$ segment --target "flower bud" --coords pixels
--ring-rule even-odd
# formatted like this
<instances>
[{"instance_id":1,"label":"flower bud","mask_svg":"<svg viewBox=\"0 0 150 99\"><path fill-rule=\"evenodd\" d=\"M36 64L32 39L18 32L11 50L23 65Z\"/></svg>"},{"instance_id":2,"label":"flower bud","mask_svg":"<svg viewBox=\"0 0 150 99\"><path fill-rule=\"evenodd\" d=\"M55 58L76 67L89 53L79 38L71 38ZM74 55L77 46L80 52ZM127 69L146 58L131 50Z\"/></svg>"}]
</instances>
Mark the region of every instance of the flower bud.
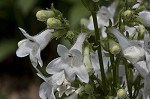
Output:
<instances>
[{"instance_id":1,"label":"flower bud","mask_svg":"<svg viewBox=\"0 0 150 99\"><path fill-rule=\"evenodd\" d=\"M131 10L126 10L123 14L124 17L132 17L133 15L133 11Z\"/></svg>"},{"instance_id":2,"label":"flower bud","mask_svg":"<svg viewBox=\"0 0 150 99\"><path fill-rule=\"evenodd\" d=\"M118 54L120 51L121 50L119 44L112 40L110 40L109 43L109 48L111 53L114 54Z\"/></svg>"},{"instance_id":3,"label":"flower bud","mask_svg":"<svg viewBox=\"0 0 150 99\"><path fill-rule=\"evenodd\" d=\"M49 18L47 21L47 28L57 28L61 27L62 24L60 20L55 18Z\"/></svg>"},{"instance_id":4,"label":"flower bud","mask_svg":"<svg viewBox=\"0 0 150 99\"><path fill-rule=\"evenodd\" d=\"M67 32L67 36L69 39L73 39L74 37L74 32L73 31L69 31Z\"/></svg>"},{"instance_id":5,"label":"flower bud","mask_svg":"<svg viewBox=\"0 0 150 99\"><path fill-rule=\"evenodd\" d=\"M117 97L120 99L124 99L126 97L126 93L125 89L119 89L117 93Z\"/></svg>"},{"instance_id":6,"label":"flower bud","mask_svg":"<svg viewBox=\"0 0 150 99\"><path fill-rule=\"evenodd\" d=\"M144 27L140 27L139 26L138 31L139 35L138 33L139 38L143 38L144 37L145 29Z\"/></svg>"},{"instance_id":7,"label":"flower bud","mask_svg":"<svg viewBox=\"0 0 150 99\"><path fill-rule=\"evenodd\" d=\"M84 54L84 58L83 61L85 65L88 72L89 73L91 73L92 69L90 57L90 46L88 42L85 42Z\"/></svg>"},{"instance_id":8,"label":"flower bud","mask_svg":"<svg viewBox=\"0 0 150 99\"><path fill-rule=\"evenodd\" d=\"M55 13L51 10L41 10L36 13L37 20L42 21L47 21L48 18L51 18L55 16Z\"/></svg>"}]
</instances>

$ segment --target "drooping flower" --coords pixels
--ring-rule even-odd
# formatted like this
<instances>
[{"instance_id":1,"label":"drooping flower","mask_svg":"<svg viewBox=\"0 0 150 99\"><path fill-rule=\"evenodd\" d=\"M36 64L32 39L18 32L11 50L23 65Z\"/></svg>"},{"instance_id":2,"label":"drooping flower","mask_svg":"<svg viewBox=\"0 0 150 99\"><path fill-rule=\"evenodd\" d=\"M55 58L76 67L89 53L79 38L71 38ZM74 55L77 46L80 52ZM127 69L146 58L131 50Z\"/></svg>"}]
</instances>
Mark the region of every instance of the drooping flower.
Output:
<instances>
[{"instance_id":1,"label":"drooping flower","mask_svg":"<svg viewBox=\"0 0 150 99\"><path fill-rule=\"evenodd\" d=\"M17 51L16 50L16 55L19 57L24 57L28 55L29 55L31 62L33 66L37 66L38 62L41 67L43 64L40 54L42 49L43 50L46 47L48 43L51 40L52 36L52 32L55 30L51 29L47 29L40 33L34 36L30 36L26 31L21 28L19 28L23 34L23 35L27 38L22 40L18 43L18 47L19 47Z\"/></svg>"},{"instance_id":2,"label":"drooping flower","mask_svg":"<svg viewBox=\"0 0 150 99\"><path fill-rule=\"evenodd\" d=\"M83 43L85 39L86 35L86 33L81 33L78 37L75 44L73 46L69 51L64 45L59 44L57 48L58 55L61 56L51 61L48 65L46 69L46 71L50 74L54 74L62 71L63 70L64 70L66 78L69 81L74 81L75 79L76 74L78 78L83 82L88 83L89 79L89 76L84 64L83 63L82 46Z\"/></svg>"},{"instance_id":3,"label":"drooping flower","mask_svg":"<svg viewBox=\"0 0 150 99\"><path fill-rule=\"evenodd\" d=\"M127 38L116 29L115 28L111 28L110 30L114 35L117 39L121 48L123 54L125 58L129 60L130 62L134 64L135 63L139 61L144 58L144 48L142 48L142 46L138 43L140 42L134 41L136 42L128 40Z\"/></svg>"}]
</instances>

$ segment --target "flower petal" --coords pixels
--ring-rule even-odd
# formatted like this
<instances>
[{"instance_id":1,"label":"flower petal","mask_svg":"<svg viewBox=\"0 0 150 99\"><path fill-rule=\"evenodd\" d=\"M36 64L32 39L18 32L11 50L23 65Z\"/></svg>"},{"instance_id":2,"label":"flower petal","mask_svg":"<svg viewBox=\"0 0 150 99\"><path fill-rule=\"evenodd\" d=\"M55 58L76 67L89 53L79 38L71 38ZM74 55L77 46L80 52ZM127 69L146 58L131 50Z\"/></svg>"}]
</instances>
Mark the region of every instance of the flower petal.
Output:
<instances>
[{"instance_id":1,"label":"flower petal","mask_svg":"<svg viewBox=\"0 0 150 99\"><path fill-rule=\"evenodd\" d=\"M47 82L43 82L40 86L39 95L42 99L48 99L46 98L51 99L56 99L54 94L54 90L53 90L52 86L50 86Z\"/></svg>"},{"instance_id":2,"label":"flower petal","mask_svg":"<svg viewBox=\"0 0 150 99\"><path fill-rule=\"evenodd\" d=\"M67 65L65 69L64 67L65 71L65 74L67 81L71 82L75 80L75 72L73 67L68 66Z\"/></svg>"},{"instance_id":3,"label":"flower petal","mask_svg":"<svg viewBox=\"0 0 150 99\"><path fill-rule=\"evenodd\" d=\"M114 18L114 15L116 11L116 9L118 5L118 0L114 2L108 7L108 11L110 12L112 18L113 16Z\"/></svg>"},{"instance_id":4,"label":"flower petal","mask_svg":"<svg viewBox=\"0 0 150 99\"><path fill-rule=\"evenodd\" d=\"M25 30L19 27L20 30L27 39L34 41L33 37L28 34Z\"/></svg>"},{"instance_id":5,"label":"flower petal","mask_svg":"<svg viewBox=\"0 0 150 99\"><path fill-rule=\"evenodd\" d=\"M145 78L144 83L144 88L143 95L144 99L150 99L150 74Z\"/></svg>"},{"instance_id":6,"label":"flower petal","mask_svg":"<svg viewBox=\"0 0 150 99\"><path fill-rule=\"evenodd\" d=\"M41 50L44 49L52 38L52 32L54 32L54 30L52 29L47 29L45 30L34 36L33 35L33 39L40 45Z\"/></svg>"},{"instance_id":7,"label":"flower petal","mask_svg":"<svg viewBox=\"0 0 150 99\"><path fill-rule=\"evenodd\" d=\"M141 11L143 12L139 12L138 17L137 17L142 24L147 27L150 27L150 19L149 15L150 17L150 12L148 11Z\"/></svg>"},{"instance_id":8,"label":"flower petal","mask_svg":"<svg viewBox=\"0 0 150 99\"><path fill-rule=\"evenodd\" d=\"M83 57L80 51L75 49L71 49L73 50L70 50L70 52L73 56L73 61L72 62L73 66L80 66L83 62Z\"/></svg>"},{"instance_id":9,"label":"flower petal","mask_svg":"<svg viewBox=\"0 0 150 99\"><path fill-rule=\"evenodd\" d=\"M149 72L149 71L146 66L146 62L145 61L141 61L134 64L135 67L142 76L142 77L146 77Z\"/></svg>"},{"instance_id":10,"label":"flower petal","mask_svg":"<svg viewBox=\"0 0 150 99\"><path fill-rule=\"evenodd\" d=\"M82 82L88 83L89 81L89 76L87 71L84 65L82 65L78 67L75 67L75 73Z\"/></svg>"},{"instance_id":11,"label":"flower petal","mask_svg":"<svg viewBox=\"0 0 150 99\"><path fill-rule=\"evenodd\" d=\"M68 52L69 54L69 50L63 45L59 44L57 47L57 52L60 57L65 57Z\"/></svg>"},{"instance_id":12,"label":"flower petal","mask_svg":"<svg viewBox=\"0 0 150 99\"><path fill-rule=\"evenodd\" d=\"M64 69L63 68L67 67L65 66L67 65L63 63L61 59L61 57L60 57L58 58L57 58L51 61L46 68L46 72L50 74L55 74L60 72Z\"/></svg>"},{"instance_id":13,"label":"flower petal","mask_svg":"<svg viewBox=\"0 0 150 99\"><path fill-rule=\"evenodd\" d=\"M29 55L30 51L33 49L29 47L28 48L28 43L29 45L28 40L27 40L25 41L21 44L16 52L16 55L19 57L24 57L28 55Z\"/></svg>"}]
</instances>

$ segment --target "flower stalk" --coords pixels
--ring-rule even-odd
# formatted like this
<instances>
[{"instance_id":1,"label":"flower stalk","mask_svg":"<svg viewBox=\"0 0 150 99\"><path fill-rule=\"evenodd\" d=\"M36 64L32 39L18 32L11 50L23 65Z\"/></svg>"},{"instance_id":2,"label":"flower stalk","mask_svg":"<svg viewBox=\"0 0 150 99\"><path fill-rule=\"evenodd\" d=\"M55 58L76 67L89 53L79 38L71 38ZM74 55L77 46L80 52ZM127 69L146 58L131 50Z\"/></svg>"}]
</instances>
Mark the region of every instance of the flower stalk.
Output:
<instances>
[{"instance_id":1,"label":"flower stalk","mask_svg":"<svg viewBox=\"0 0 150 99\"><path fill-rule=\"evenodd\" d=\"M101 45L100 35L98 27L97 19L96 14L96 12L91 12L93 19L94 26L95 30L95 42L97 46L98 44L98 54L100 66L101 75L103 87L104 88L104 92L106 92L106 78L104 70L103 59L102 61L103 57L102 59L102 52L100 44Z\"/></svg>"}]
</instances>

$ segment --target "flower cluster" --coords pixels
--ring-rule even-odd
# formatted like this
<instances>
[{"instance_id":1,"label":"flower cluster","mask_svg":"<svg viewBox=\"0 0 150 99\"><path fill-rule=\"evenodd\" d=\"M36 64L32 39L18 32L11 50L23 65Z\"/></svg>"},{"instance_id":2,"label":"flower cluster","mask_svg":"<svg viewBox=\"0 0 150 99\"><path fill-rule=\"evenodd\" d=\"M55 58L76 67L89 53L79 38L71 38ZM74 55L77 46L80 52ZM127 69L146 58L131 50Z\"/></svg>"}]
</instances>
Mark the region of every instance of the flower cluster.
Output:
<instances>
[{"instance_id":1,"label":"flower cluster","mask_svg":"<svg viewBox=\"0 0 150 99\"><path fill-rule=\"evenodd\" d=\"M81 19L81 30L77 33L71 30L69 26L69 22L64 18L61 12L54 8L53 4L51 5L51 9L41 10L37 12L36 16L39 21L46 23L47 29L34 36L30 36L26 31L21 28L19 28L23 34L27 38L22 40L18 44L18 49L15 54L19 57L25 57L29 55L32 64L36 71L38 76L44 80L40 87L39 92L39 96L43 99L55 99L59 97L70 99L76 99L80 98L85 99L138 99L139 97L143 97L143 99L150 99L150 37L149 33L150 21L150 12L145 10L144 2L133 0L128 0L125 2L117 0L113 2L108 6L102 6L100 4L108 1L94 0L81 0L83 4L91 13L90 19ZM50 61L45 70L49 75L49 77L43 75L43 74L39 69L38 65L43 66L43 62L40 54L43 49L47 46L49 42L53 39L63 38L64 36L73 45L68 49L65 45L59 44L57 46L57 52L59 57L55 59ZM116 9L119 7L122 9L120 10ZM120 7L124 3L126 5ZM92 39L94 36L95 40Z\"/></svg>"}]
</instances>

